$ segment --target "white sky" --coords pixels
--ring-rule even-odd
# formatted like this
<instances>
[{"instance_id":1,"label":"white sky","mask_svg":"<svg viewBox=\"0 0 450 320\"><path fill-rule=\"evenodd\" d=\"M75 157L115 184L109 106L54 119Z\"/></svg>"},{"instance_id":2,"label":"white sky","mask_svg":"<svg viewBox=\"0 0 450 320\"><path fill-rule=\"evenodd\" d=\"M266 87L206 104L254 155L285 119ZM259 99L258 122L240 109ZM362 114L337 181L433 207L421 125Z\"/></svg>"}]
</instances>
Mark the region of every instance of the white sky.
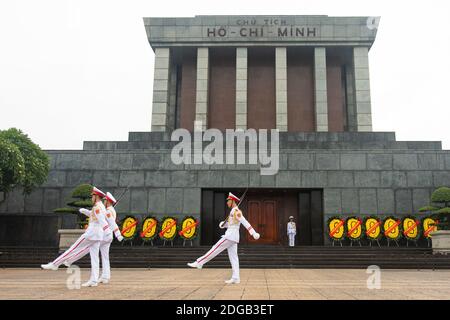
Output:
<instances>
[{"instance_id":1,"label":"white sky","mask_svg":"<svg viewBox=\"0 0 450 320\"><path fill-rule=\"evenodd\" d=\"M214 1L189 0L185 1L155 0L151 1L43 0L3 0L0 4L0 129L19 127L44 149L81 149L84 140L127 141L128 131L150 131L153 69L154 56L147 40L142 18L154 16L166 17L205 15L260 15L294 15L323 14L333 16L382 16L377 38L370 54L373 123L374 131L396 131L398 140L419 140L442 141L445 149L450 149L450 107L449 103L450 49L450 0L419 1L347 0L244 1L240 0ZM99 109L103 115L94 115Z\"/></svg>"}]
</instances>

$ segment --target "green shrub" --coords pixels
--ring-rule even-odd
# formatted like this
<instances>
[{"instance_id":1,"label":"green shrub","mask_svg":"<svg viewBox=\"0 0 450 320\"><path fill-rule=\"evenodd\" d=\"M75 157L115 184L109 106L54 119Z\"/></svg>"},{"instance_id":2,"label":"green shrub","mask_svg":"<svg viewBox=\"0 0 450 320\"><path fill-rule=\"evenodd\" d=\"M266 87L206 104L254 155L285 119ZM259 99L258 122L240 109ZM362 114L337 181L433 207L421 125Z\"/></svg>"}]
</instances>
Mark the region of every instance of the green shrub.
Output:
<instances>
[{"instance_id":1,"label":"green shrub","mask_svg":"<svg viewBox=\"0 0 450 320\"><path fill-rule=\"evenodd\" d=\"M93 186L89 184L81 184L74 189L71 194L71 198L66 201L67 207L62 208L58 208L53 211L56 213L70 213L77 214L78 218L78 223L80 227L82 227L87 224L87 217L80 213L79 214L79 209L82 208L91 209L92 207L91 197L91 193Z\"/></svg>"},{"instance_id":2,"label":"green shrub","mask_svg":"<svg viewBox=\"0 0 450 320\"><path fill-rule=\"evenodd\" d=\"M0 139L10 144L14 145L17 149L12 152L17 153L19 151L23 159L23 173L20 177L20 182L6 185L7 192L17 185L22 185L24 193L29 194L32 190L41 185L47 180L50 166L50 161L47 154L25 134L22 131L12 127L11 129L0 131ZM8 179L2 178L2 181L8 182ZM4 176L3 167L2 170L2 176ZM6 187L2 182L2 187Z\"/></svg>"},{"instance_id":3,"label":"green shrub","mask_svg":"<svg viewBox=\"0 0 450 320\"><path fill-rule=\"evenodd\" d=\"M12 143L4 139L0 138L0 192L7 192L11 191L14 187L21 183L25 176L25 165L24 160L20 151L18 147Z\"/></svg>"},{"instance_id":4,"label":"green shrub","mask_svg":"<svg viewBox=\"0 0 450 320\"><path fill-rule=\"evenodd\" d=\"M450 188L446 187L440 187L433 192L431 197L431 201L432 205L421 208L420 211L424 212L427 211L432 212L432 217L438 221L437 226L439 230L450 230Z\"/></svg>"}]
</instances>

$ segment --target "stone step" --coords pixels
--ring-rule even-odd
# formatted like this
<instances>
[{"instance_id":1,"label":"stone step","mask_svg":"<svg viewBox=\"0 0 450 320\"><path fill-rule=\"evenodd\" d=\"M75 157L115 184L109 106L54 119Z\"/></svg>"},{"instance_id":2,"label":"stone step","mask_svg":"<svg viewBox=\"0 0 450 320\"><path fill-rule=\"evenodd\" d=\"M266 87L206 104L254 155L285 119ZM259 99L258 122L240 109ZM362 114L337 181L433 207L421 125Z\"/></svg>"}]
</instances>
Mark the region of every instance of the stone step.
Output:
<instances>
[{"instance_id":1,"label":"stone step","mask_svg":"<svg viewBox=\"0 0 450 320\"><path fill-rule=\"evenodd\" d=\"M450 260L447 256L433 255L430 248L371 247L295 247L291 248L278 246L242 246L238 249L241 268L366 268L370 265L377 265L382 268L431 269L439 268L444 269L450 269ZM139 267L166 268L186 268L186 263L194 260L209 250L211 246L191 247L150 247L136 246L132 247L112 246L110 253L111 264L115 267L128 267L135 268ZM0 247L0 267L31 267L35 268L54 259L58 254L58 248L44 247ZM230 264L225 251L206 265L212 268L229 268ZM75 263L79 266L89 268L90 264L89 256L85 257Z\"/></svg>"}]
</instances>

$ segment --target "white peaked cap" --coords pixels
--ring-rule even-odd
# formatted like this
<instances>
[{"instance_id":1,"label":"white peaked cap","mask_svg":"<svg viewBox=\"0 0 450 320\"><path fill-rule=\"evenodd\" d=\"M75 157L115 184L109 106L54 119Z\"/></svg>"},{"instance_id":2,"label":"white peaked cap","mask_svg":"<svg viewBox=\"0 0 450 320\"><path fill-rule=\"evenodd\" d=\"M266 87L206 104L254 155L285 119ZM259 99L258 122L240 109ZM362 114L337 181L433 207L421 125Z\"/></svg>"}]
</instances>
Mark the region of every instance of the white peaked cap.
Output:
<instances>
[{"instance_id":1,"label":"white peaked cap","mask_svg":"<svg viewBox=\"0 0 450 320\"><path fill-rule=\"evenodd\" d=\"M92 190L92 194L95 194L103 198L104 196L105 198L105 193L99 189L94 186Z\"/></svg>"},{"instance_id":2,"label":"white peaked cap","mask_svg":"<svg viewBox=\"0 0 450 320\"><path fill-rule=\"evenodd\" d=\"M106 198L111 202L115 204L117 201L110 192L107 192L106 194Z\"/></svg>"},{"instance_id":3,"label":"white peaked cap","mask_svg":"<svg viewBox=\"0 0 450 320\"><path fill-rule=\"evenodd\" d=\"M230 199L235 201L238 202L241 200L239 198L230 192L229 193L229 194L227 198L228 201Z\"/></svg>"}]
</instances>

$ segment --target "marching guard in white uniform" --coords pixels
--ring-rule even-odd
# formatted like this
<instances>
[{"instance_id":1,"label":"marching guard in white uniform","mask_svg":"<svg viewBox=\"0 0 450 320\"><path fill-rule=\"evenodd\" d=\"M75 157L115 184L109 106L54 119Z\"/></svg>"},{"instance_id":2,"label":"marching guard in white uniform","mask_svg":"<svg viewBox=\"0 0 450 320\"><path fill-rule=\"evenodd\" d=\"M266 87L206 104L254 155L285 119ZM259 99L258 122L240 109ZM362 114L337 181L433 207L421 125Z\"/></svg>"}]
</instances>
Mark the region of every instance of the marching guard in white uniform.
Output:
<instances>
[{"instance_id":1,"label":"marching guard in white uniform","mask_svg":"<svg viewBox=\"0 0 450 320\"><path fill-rule=\"evenodd\" d=\"M89 216L89 224L84 234L67 250L52 262L41 266L42 269L51 270L57 270L60 265L64 263L67 267L76 261L80 259L89 252L91 260L91 273L90 280L82 285L86 287L94 286L98 286L99 270L99 254L100 242L109 237L112 238L111 230L106 219L106 209L101 200L105 195L103 192L95 187L92 188L92 201L94 206L91 211L84 209L80 209L80 212Z\"/></svg>"},{"instance_id":2,"label":"marching guard in white uniform","mask_svg":"<svg viewBox=\"0 0 450 320\"><path fill-rule=\"evenodd\" d=\"M290 220L287 225L287 234L289 238L289 246L291 247L295 246L296 227L296 223L294 221L294 217L290 215L289 220Z\"/></svg>"},{"instance_id":3,"label":"marching guard in white uniform","mask_svg":"<svg viewBox=\"0 0 450 320\"><path fill-rule=\"evenodd\" d=\"M116 217L117 215L114 206L117 202L111 193L107 192L105 197L106 217L110 230L113 230L114 235L118 241L122 241L123 237L116 222ZM106 237L100 244L100 249L102 268L102 274L99 282L106 284L109 283L111 277L109 255L109 250L113 239L111 235L111 237Z\"/></svg>"},{"instance_id":4,"label":"marching guard in white uniform","mask_svg":"<svg viewBox=\"0 0 450 320\"><path fill-rule=\"evenodd\" d=\"M201 269L204 264L208 262L224 250L227 249L230 262L232 266L232 278L224 282L228 284L240 283L239 262L237 250L239 241L239 230L241 223L256 240L260 238L260 234L256 232L245 218L236 204L241 200L230 192L227 201L227 205L231 210L229 215L227 221L223 221L218 225L222 229L227 228L226 232L216 244L204 255L193 262L187 264L189 267Z\"/></svg>"}]
</instances>

